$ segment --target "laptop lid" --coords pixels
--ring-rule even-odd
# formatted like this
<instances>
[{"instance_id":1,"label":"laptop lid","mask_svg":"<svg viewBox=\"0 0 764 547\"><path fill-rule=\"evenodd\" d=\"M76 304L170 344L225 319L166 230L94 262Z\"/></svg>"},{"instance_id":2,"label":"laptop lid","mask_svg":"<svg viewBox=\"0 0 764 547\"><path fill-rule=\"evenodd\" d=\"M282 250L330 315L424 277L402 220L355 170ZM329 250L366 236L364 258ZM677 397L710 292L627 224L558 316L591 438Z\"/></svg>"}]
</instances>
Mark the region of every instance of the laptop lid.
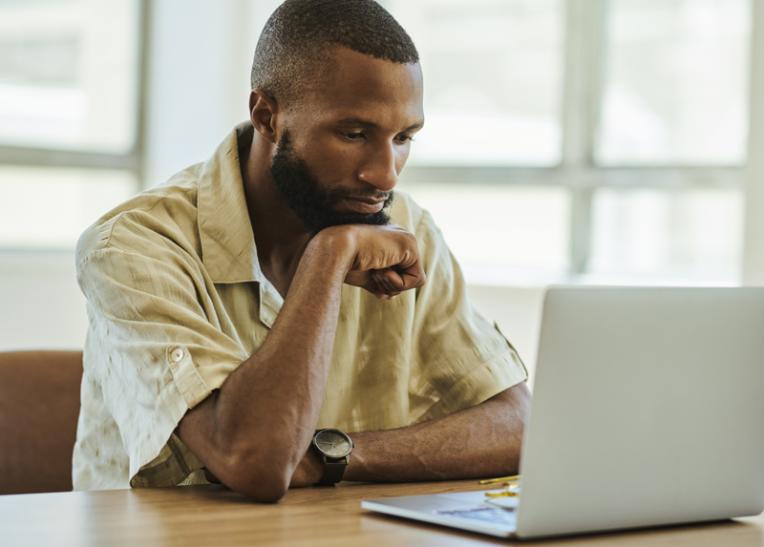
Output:
<instances>
[{"instance_id":1,"label":"laptop lid","mask_svg":"<svg viewBox=\"0 0 764 547\"><path fill-rule=\"evenodd\" d=\"M517 516L517 535L526 537L719 519L761 513L764 502L764 288L634 288L580 287L549 289L545 298L532 408L521 459L522 493Z\"/></svg>"}]
</instances>

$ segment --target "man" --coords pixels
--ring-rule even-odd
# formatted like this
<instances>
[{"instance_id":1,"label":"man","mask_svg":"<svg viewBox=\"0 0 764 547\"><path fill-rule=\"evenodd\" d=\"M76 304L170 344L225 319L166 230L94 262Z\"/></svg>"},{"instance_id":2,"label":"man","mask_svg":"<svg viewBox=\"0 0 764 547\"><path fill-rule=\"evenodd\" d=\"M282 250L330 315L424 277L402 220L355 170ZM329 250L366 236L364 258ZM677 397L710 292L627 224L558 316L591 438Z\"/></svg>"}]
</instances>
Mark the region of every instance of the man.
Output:
<instances>
[{"instance_id":1,"label":"man","mask_svg":"<svg viewBox=\"0 0 764 547\"><path fill-rule=\"evenodd\" d=\"M258 501L278 501L289 487L352 481L411 481L488 476L516 472L529 395L524 367L508 341L469 306L461 273L428 213L393 188L410 151L412 136L423 126L422 78L417 51L403 28L373 0L287 0L268 20L255 52L248 122L238 127L206 164L195 165L105 215L83 234L77 248L78 279L88 302L90 325L85 352L81 410L74 456L74 486L79 489L192 484L215 480Z\"/></svg>"}]
</instances>

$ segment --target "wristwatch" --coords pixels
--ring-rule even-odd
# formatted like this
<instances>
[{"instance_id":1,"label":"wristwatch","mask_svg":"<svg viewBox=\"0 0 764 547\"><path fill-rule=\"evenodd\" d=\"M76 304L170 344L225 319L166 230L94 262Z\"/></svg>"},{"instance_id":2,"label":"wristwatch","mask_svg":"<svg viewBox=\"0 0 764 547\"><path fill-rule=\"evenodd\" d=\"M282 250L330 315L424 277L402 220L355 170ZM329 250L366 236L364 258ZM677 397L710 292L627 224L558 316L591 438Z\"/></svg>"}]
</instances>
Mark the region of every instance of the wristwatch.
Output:
<instances>
[{"instance_id":1,"label":"wristwatch","mask_svg":"<svg viewBox=\"0 0 764 547\"><path fill-rule=\"evenodd\" d=\"M331 429L321 429L316 432L314 436L311 444L314 449L322 460L324 468L322 478L316 485L333 485L342 480L343 475L349 461L349 457L353 449L353 445L352 441L348 435L341 430Z\"/></svg>"}]
</instances>

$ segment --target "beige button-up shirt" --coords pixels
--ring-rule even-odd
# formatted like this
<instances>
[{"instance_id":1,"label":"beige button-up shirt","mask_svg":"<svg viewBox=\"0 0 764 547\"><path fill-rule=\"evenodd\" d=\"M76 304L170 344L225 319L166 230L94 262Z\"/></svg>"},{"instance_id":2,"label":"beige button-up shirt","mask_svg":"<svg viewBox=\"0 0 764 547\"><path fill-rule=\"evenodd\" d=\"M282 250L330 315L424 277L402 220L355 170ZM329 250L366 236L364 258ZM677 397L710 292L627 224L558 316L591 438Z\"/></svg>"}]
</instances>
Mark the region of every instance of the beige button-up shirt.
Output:
<instances>
[{"instance_id":1,"label":"beige button-up shirt","mask_svg":"<svg viewBox=\"0 0 764 547\"><path fill-rule=\"evenodd\" d=\"M76 254L78 281L87 301L89 327L85 349L79 422L73 460L74 489L95 489L204 483L202 464L173 433L184 414L221 386L226 377L262 345L284 301L261 270L246 204L238 156L238 142L246 125L232 132L208 162L191 166L170 179L167 184L141 193L103 216L80 237ZM392 300L379 300L359 287L343 286L340 313L328 383L317 427L335 427L351 432L396 428L439 417L477 404L526 379L526 371L514 349L468 302L460 269L429 214L399 191L391 211L391 220L416 234L427 281L420 289L407 291Z\"/></svg>"}]
</instances>

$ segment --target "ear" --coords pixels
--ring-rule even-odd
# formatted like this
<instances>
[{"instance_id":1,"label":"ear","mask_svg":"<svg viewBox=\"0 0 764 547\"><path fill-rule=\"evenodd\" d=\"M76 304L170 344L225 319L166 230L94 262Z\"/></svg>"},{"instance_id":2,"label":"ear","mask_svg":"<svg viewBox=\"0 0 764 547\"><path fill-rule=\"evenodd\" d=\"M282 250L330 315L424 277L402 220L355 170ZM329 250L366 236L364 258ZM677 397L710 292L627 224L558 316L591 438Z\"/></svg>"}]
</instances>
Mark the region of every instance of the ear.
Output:
<instances>
[{"instance_id":1,"label":"ear","mask_svg":"<svg viewBox=\"0 0 764 547\"><path fill-rule=\"evenodd\" d=\"M250 120L255 130L274 145L277 141L276 122L278 107L276 100L271 97L264 91L258 88L251 91L249 98L249 104Z\"/></svg>"}]
</instances>

